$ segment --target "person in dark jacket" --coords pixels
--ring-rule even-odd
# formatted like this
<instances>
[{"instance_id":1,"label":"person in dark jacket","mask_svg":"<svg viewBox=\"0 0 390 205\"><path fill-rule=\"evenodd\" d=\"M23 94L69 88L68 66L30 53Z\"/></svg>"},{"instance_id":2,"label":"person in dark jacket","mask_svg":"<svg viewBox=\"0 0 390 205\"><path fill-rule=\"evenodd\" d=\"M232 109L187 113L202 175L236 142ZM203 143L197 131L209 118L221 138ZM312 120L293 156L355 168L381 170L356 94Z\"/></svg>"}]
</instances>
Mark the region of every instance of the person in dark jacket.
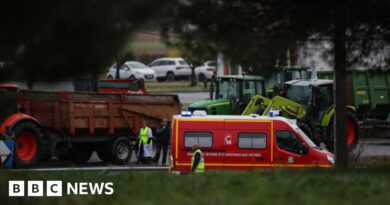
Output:
<instances>
[{"instance_id":1,"label":"person in dark jacket","mask_svg":"<svg viewBox=\"0 0 390 205\"><path fill-rule=\"evenodd\" d=\"M170 126L168 124L168 120L165 118L164 118L161 123L161 124L157 129L157 135L156 148L157 146L156 154L154 160L156 164L158 164L160 157L160 156L161 150L163 154L162 159L162 165L166 165L167 154L170 140L171 130Z\"/></svg>"}]
</instances>

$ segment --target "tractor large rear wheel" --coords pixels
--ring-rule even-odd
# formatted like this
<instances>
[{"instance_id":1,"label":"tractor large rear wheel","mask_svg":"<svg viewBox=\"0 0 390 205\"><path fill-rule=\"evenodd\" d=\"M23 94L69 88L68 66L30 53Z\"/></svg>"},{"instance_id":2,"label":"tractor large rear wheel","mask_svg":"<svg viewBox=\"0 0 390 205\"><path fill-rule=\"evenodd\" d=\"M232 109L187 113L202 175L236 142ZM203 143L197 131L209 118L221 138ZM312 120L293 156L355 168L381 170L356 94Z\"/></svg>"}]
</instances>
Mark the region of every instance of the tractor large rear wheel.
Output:
<instances>
[{"instance_id":1,"label":"tractor large rear wheel","mask_svg":"<svg viewBox=\"0 0 390 205\"><path fill-rule=\"evenodd\" d=\"M12 130L15 137L15 146L13 162L15 168L25 168L30 167L36 164L40 159L47 151L44 149L49 149L49 147L45 147L46 143L43 134L40 127L36 123L29 121L22 121L15 126Z\"/></svg>"},{"instance_id":2,"label":"tractor large rear wheel","mask_svg":"<svg viewBox=\"0 0 390 205\"><path fill-rule=\"evenodd\" d=\"M351 111L347 111L347 140L348 150L351 151L355 148L358 141L359 135L358 119L357 118L355 114ZM329 133L329 137L327 138L327 142L326 144L327 148L330 152L334 152L334 139L335 141L334 134L334 118L332 117L328 126Z\"/></svg>"}]
</instances>

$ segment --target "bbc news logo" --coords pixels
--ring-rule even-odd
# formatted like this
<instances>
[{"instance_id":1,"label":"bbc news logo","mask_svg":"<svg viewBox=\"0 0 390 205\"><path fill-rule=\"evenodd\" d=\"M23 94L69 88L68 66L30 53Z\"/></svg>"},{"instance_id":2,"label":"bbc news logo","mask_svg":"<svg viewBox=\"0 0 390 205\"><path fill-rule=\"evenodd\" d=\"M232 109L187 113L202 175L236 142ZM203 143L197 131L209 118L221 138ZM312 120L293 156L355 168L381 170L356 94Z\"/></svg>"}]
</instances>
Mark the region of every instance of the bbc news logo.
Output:
<instances>
[{"instance_id":1,"label":"bbc news logo","mask_svg":"<svg viewBox=\"0 0 390 205\"><path fill-rule=\"evenodd\" d=\"M8 191L10 197L22 197L26 196L31 197L42 197L46 196L51 197L60 197L64 195L64 194L69 195L111 195L114 193L113 182L102 182L98 183L84 182L72 182L64 183L64 185L62 181L38 181L34 180L28 181L22 181L9 181L9 193Z\"/></svg>"}]
</instances>

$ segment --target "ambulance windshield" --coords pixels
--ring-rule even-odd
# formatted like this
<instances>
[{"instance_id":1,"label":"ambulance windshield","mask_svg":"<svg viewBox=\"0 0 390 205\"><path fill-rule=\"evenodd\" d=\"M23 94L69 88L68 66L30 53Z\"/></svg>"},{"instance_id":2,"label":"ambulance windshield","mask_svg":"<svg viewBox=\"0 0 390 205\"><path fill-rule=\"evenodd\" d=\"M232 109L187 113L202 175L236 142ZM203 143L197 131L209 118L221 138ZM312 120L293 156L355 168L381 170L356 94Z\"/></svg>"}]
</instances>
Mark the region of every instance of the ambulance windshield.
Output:
<instances>
[{"instance_id":1,"label":"ambulance windshield","mask_svg":"<svg viewBox=\"0 0 390 205\"><path fill-rule=\"evenodd\" d=\"M307 142L308 145L312 147L317 147L317 145L302 131L298 126L294 125L293 126L293 127L298 134L302 137L305 142Z\"/></svg>"}]
</instances>

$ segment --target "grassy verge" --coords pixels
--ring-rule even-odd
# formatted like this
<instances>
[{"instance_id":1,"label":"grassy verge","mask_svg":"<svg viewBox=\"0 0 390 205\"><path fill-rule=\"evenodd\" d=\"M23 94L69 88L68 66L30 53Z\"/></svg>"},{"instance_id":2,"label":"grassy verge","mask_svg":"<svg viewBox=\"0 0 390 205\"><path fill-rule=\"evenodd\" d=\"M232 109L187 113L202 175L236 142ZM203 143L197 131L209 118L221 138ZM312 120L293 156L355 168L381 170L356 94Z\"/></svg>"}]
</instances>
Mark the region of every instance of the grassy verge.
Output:
<instances>
[{"instance_id":1,"label":"grassy verge","mask_svg":"<svg viewBox=\"0 0 390 205\"><path fill-rule=\"evenodd\" d=\"M204 88L203 83L199 83L195 86L194 87L190 86L190 82L188 81L176 81L174 82L146 82L146 89L150 92L208 92L209 90L208 88Z\"/></svg>"},{"instance_id":2,"label":"grassy verge","mask_svg":"<svg viewBox=\"0 0 390 205\"><path fill-rule=\"evenodd\" d=\"M390 169L373 169L344 171L324 170L281 170L244 172L207 172L201 175L183 175L179 176L167 173L148 173L130 172L113 175L108 175L103 173L89 172L44 173L30 172L20 172L0 171L0 196L1 204L15 204L22 205L39 204L43 205L60 204L70 204L74 205L89 204L97 205L104 204L117 204L160 205L167 204L171 205L212 204L234 205L241 204L317 204L351 204L355 205L366 204L388 204L390 197L388 193L390 186ZM8 198L8 180L63 180L63 183L70 182L92 181L99 182L113 182L115 193L111 196L65 196L61 198Z\"/></svg>"}]
</instances>

